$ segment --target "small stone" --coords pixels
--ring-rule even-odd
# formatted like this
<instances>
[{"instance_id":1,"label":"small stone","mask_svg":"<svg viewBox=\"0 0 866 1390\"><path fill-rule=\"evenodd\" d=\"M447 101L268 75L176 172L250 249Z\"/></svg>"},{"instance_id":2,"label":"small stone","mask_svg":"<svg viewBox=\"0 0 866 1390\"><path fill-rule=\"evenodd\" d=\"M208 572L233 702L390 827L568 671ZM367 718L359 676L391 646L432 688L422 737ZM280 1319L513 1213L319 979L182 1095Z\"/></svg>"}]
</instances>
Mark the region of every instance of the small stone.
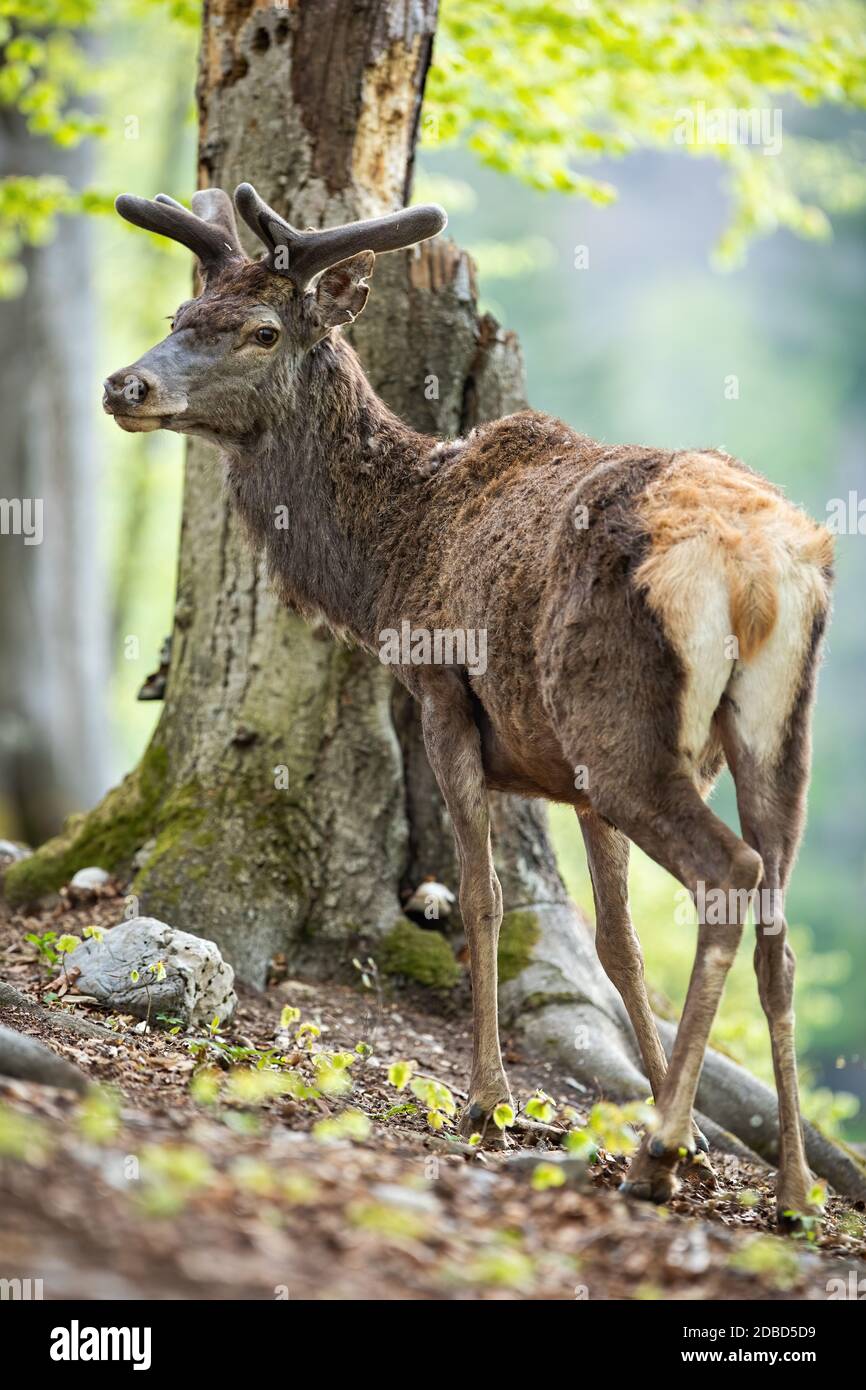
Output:
<instances>
[{"instance_id":1,"label":"small stone","mask_svg":"<svg viewBox=\"0 0 866 1390\"><path fill-rule=\"evenodd\" d=\"M471 1187L473 1186L481 1192L489 1193L497 1186L499 1179L499 1173L479 1166L475 1164L465 1165L463 1173L463 1181ZM537 1158L533 1161L537 1163Z\"/></svg>"},{"instance_id":2,"label":"small stone","mask_svg":"<svg viewBox=\"0 0 866 1390\"><path fill-rule=\"evenodd\" d=\"M671 1269L694 1275L703 1274L709 1266L711 1258L707 1237L702 1227L696 1225L693 1230L687 1231L673 1240L667 1252L665 1263Z\"/></svg>"},{"instance_id":3,"label":"small stone","mask_svg":"<svg viewBox=\"0 0 866 1390\"><path fill-rule=\"evenodd\" d=\"M134 856L132 862L133 869L137 871L143 869L146 865L156 847L157 841L156 836L147 840L138 850Z\"/></svg>"},{"instance_id":4,"label":"small stone","mask_svg":"<svg viewBox=\"0 0 866 1390\"><path fill-rule=\"evenodd\" d=\"M6 839L0 839L0 858L7 858L15 862L31 857L33 852L29 847L21 843L14 842Z\"/></svg>"},{"instance_id":5,"label":"small stone","mask_svg":"<svg viewBox=\"0 0 866 1390\"><path fill-rule=\"evenodd\" d=\"M404 913L412 920L423 926L428 925L435 929L435 924L440 920L448 920L455 900L455 894L445 885L428 876L417 888L405 904Z\"/></svg>"},{"instance_id":6,"label":"small stone","mask_svg":"<svg viewBox=\"0 0 866 1390\"><path fill-rule=\"evenodd\" d=\"M103 886L109 882L110 876L106 870L97 866L90 866L77 871L70 882L70 887L80 890L93 890Z\"/></svg>"},{"instance_id":7,"label":"small stone","mask_svg":"<svg viewBox=\"0 0 866 1390\"><path fill-rule=\"evenodd\" d=\"M383 1203L402 1207L420 1212L438 1213L439 1209L439 1201L432 1192L399 1184L382 1183L374 1185L371 1189L371 1195Z\"/></svg>"},{"instance_id":8,"label":"small stone","mask_svg":"<svg viewBox=\"0 0 866 1390\"><path fill-rule=\"evenodd\" d=\"M221 1024L232 1016L237 1004L232 967L224 961L217 946L207 939L176 929L154 918L136 917L105 932L102 940L89 939L68 956L68 965L77 967L76 991L94 996L104 1008L157 1023L160 1015L185 1023L208 1024L216 1017Z\"/></svg>"}]
</instances>

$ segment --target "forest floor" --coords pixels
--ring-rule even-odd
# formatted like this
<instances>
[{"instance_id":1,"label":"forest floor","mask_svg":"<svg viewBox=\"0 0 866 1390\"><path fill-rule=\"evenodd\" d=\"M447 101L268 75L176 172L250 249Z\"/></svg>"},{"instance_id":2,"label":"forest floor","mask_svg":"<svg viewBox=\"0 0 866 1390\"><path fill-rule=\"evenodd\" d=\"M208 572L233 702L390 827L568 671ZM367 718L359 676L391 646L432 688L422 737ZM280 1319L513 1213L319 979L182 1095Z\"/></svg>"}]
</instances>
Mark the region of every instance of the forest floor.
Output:
<instances>
[{"instance_id":1,"label":"forest floor","mask_svg":"<svg viewBox=\"0 0 866 1390\"><path fill-rule=\"evenodd\" d=\"M518 1111L540 1087L557 1105L551 1128L586 1130L595 1155L553 1166L561 1135L542 1128L510 1133L506 1152L471 1149L428 1127L430 1099L388 1079L393 1064L414 1061L413 1081L433 1077L461 1101L470 1061L469 1025L383 996L378 989L280 979L261 992L241 987L237 1016L222 1030L136 1031L136 1019L103 1013L59 992L25 935L110 927L119 917L117 900L110 895L77 905L64 898L49 911L23 916L0 907L0 977L48 1012L0 1008L0 1023L38 1037L98 1085L85 1096L0 1076L0 1277L42 1278L46 1298L142 1299L777 1299L820 1300L866 1274L866 1221L862 1205L830 1197L822 1231L795 1238L776 1234L770 1172L715 1154L719 1185L713 1192L688 1183L666 1209L633 1203L616 1191L627 1166L616 1109L594 1109L598 1100L550 1065L521 1056L505 1038L506 1058ZM97 1037L76 1036L61 1021L70 1013L107 1026ZM286 1005L300 1014L288 1027L282 1019ZM278 1071L268 1069L274 1048L283 1059Z\"/></svg>"}]
</instances>

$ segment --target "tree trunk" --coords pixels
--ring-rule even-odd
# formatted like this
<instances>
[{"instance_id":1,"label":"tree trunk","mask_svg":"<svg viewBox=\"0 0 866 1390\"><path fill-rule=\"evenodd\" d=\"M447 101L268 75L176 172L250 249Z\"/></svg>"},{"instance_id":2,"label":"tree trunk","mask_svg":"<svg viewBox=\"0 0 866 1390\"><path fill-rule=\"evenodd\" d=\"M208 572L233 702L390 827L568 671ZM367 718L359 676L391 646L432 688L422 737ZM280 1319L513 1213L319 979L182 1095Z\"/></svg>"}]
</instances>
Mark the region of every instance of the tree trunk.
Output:
<instances>
[{"instance_id":1,"label":"tree trunk","mask_svg":"<svg viewBox=\"0 0 866 1390\"><path fill-rule=\"evenodd\" d=\"M140 767L91 816L7 876L7 888L19 901L55 884L86 859L114 869L138 862L132 889L146 911L217 941L242 978L261 985L275 952L284 954L292 972L341 973L359 949L370 948L387 971L448 989L459 975L445 934L406 927L400 898L427 873L456 886L454 852L447 817L423 751L416 709L382 666L360 651L346 649L278 607L227 509L214 451L197 441L189 449L171 671L163 717ZM244 179L298 225L325 225L391 210L408 200L416 128L436 18L436 0L405 6L394 0L302 0L291 9L254 9L231 0L211 0L205 7L200 77L200 183L231 188ZM646 1096L648 1088L620 998L600 970L586 925L564 893L540 805L497 796L494 808L496 852L506 905L501 954L503 1023L519 1029L528 1047L554 1050L579 1082L613 1096ZM517 340L477 313L472 263L453 243L442 240L378 259L369 307L353 334L373 384L397 413L419 429L452 436L524 404L523 372ZM749 1108L738 1129L754 1144L753 1112L766 1117L767 1153L774 1148L775 1098L750 1078Z\"/></svg>"},{"instance_id":2,"label":"tree trunk","mask_svg":"<svg viewBox=\"0 0 866 1390\"><path fill-rule=\"evenodd\" d=\"M42 543L26 544L23 534L0 534L0 832L36 843L55 832L72 809L91 804L104 790L109 775L105 741L107 672L107 622L95 535L98 506L98 462L91 412L95 360L90 265L91 229L86 218L64 218L60 235L51 246L26 249L23 259L28 279L21 297L0 302L0 417L4 439L0 453L0 497L16 504L36 501L42 505ZM80 187L90 175L86 147L66 151L30 135L17 111L0 111L0 176L58 174Z\"/></svg>"}]
</instances>

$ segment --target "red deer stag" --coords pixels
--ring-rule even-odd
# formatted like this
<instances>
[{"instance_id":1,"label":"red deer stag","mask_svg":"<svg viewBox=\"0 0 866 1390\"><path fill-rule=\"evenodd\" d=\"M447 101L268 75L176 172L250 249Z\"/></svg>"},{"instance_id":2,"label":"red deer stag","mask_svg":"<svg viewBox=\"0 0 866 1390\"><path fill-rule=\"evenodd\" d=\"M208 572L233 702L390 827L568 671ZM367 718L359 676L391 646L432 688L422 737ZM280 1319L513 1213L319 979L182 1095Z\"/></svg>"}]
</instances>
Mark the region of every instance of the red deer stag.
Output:
<instances>
[{"instance_id":1,"label":"red deer stag","mask_svg":"<svg viewBox=\"0 0 866 1390\"><path fill-rule=\"evenodd\" d=\"M229 197L216 188L195 194L192 213L168 197L117 199L121 217L186 245L198 259L202 292L177 310L167 338L105 382L104 407L126 431L165 428L218 443L229 493L282 598L305 614L317 614L382 658L385 635L411 634L392 654L396 675L419 701L427 752L451 816L460 861L460 906L470 948L474 1023L473 1063L462 1132L486 1131L493 1108L511 1098L500 1052L497 1016L497 945L503 902L491 855L488 788L573 804L588 853L595 898L599 957L628 1009L657 1105L657 1128L645 1137L624 1186L632 1195L665 1202L677 1188L677 1167L702 1158L707 1146L691 1115L707 1039L755 890L761 888L754 965L770 1032L780 1110L778 1211L807 1213L812 1183L804 1156L794 1044L793 963L782 904L802 832L810 758L810 716L831 585L831 538L768 483L725 453L601 445L544 414L524 410L445 444L406 427L376 395L340 329L364 308L376 253L407 247L438 233L447 221L439 207L425 206L323 231L298 232L243 183L234 196L239 213L268 249L254 262L242 250ZM670 1065L666 1063L645 988L642 956L626 900L629 841L634 841L701 900L730 905L699 922L696 957ZM726 759L736 784L742 838L715 816L703 800ZM419 634L483 634L485 660L439 659ZM274 523L288 508L289 528Z\"/></svg>"}]
</instances>

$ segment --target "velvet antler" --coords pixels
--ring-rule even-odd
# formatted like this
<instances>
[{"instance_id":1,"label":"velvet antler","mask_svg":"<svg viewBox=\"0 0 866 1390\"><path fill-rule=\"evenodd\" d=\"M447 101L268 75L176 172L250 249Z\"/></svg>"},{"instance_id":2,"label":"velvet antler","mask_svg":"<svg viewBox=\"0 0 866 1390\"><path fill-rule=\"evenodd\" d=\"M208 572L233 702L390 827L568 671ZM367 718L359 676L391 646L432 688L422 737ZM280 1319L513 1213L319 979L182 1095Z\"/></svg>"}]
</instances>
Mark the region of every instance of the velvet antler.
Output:
<instances>
[{"instance_id":1,"label":"velvet antler","mask_svg":"<svg viewBox=\"0 0 866 1390\"><path fill-rule=\"evenodd\" d=\"M193 195L191 212L166 194L157 194L154 201L128 194L120 195L115 202L116 210L124 219L147 230L167 237L184 245L197 257L206 276L217 271L230 261L244 258L231 201L221 189L206 189Z\"/></svg>"},{"instance_id":2,"label":"velvet antler","mask_svg":"<svg viewBox=\"0 0 866 1390\"><path fill-rule=\"evenodd\" d=\"M317 273L363 250L382 252L404 248L434 236L445 227L448 220L444 210L436 205L419 205L381 217L322 230L301 232L294 228L262 200L250 184L244 182L235 191L235 205L242 218L268 249L268 259L272 269L289 277L301 288L305 288Z\"/></svg>"}]
</instances>

